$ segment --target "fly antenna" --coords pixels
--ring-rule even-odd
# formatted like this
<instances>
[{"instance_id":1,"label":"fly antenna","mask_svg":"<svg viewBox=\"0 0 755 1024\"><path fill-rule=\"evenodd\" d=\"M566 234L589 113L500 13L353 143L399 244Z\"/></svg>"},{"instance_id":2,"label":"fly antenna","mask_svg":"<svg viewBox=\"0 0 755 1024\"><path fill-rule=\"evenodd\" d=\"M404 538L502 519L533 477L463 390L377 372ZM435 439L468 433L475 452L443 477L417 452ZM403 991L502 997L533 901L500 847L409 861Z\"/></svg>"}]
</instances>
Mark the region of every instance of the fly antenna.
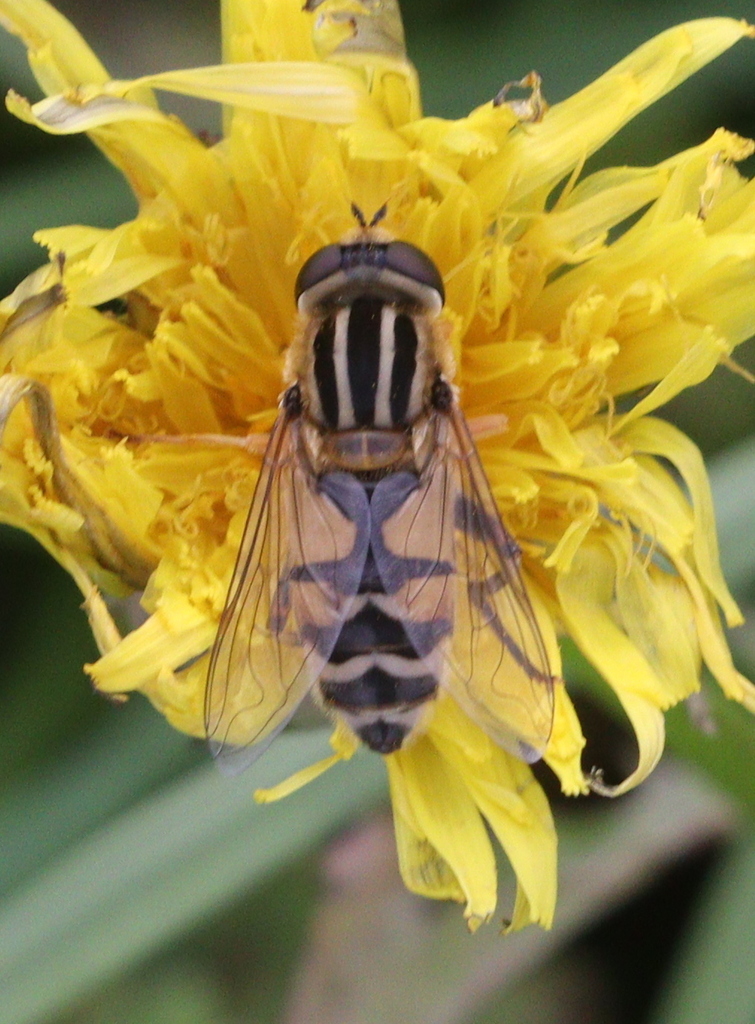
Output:
<instances>
[{"instance_id":1,"label":"fly antenna","mask_svg":"<svg viewBox=\"0 0 755 1024\"><path fill-rule=\"evenodd\" d=\"M360 207L355 202L351 202L351 211L353 215L362 229L374 228L387 216L387 203L382 205L376 212L368 224L365 216Z\"/></svg>"},{"instance_id":2,"label":"fly antenna","mask_svg":"<svg viewBox=\"0 0 755 1024\"><path fill-rule=\"evenodd\" d=\"M387 203L385 203L377 210L370 222L369 227L373 228L379 224L387 215Z\"/></svg>"}]
</instances>

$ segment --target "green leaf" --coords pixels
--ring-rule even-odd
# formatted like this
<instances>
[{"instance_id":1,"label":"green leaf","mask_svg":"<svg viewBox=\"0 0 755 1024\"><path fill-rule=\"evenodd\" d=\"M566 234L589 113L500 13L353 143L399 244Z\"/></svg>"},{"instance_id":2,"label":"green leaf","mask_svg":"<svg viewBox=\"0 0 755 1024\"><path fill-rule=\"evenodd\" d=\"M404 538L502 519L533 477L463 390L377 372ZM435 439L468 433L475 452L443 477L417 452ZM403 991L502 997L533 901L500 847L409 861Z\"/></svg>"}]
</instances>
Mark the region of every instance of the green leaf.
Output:
<instances>
[{"instance_id":1,"label":"green leaf","mask_svg":"<svg viewBox=\"0 0 755 1024\"><path fill-rule=\"evenodd\" d=\"M110 712L98 729L90 729L71 749L39 764L20 776L0 799L0 835L2 839L2 857L0 861L0 899L23 880L57 857L70 845L81 840L109 818L147 795L205 756L203 747L171 728L144 699L137 698ZM98 699L89 693L88 700Z\"/></svg>"},{"instance_id":2,"label":"green leaf","mask_svg":"<svg viewBox=\"0 0 755 1024\"><path fill-rule=\"evenodd\" d=\"M755 819L755 774L752 769L755 744L755 723L751 714L739 704L726 698L714 682L704 688L706 705L714 729L713 733L703 730L692 716L686 703L679 705L667 712L666 721L668 746L671 751L703 771L738 802L751 819Z\"/></svg>"},{"instance_id":3,"label":"green leaf","mask_svg":"<svg viewBox=\"0 0 755 1024\"><path fill-rule=\"evenodd\" d=\"M719 534L721 561L725 577L734 594L743 594L755 579L755 545L752 538L755 533L755 515L753 511L753 496L755 492L755 438L751 437L727 450L711 461L709 469Z\"/></svg>"},{"instance_id":4,"label":"green leaf","mask_svg":"<svg viewBox=\"0 0 755 1024\"><path fill-rule=\"evenodd\" d=\"M257 806L252 798L254 788L288 776L325 753L323 731L282 735L260 763L237 779L227 779L209 764L111 820L107 826L68 848L15 894L0 900L0 1023L26 1024L63 1009L86 991L144 957L325 836L384 791L384 771L380 758L358 755L351 764L338 766L305 790L275 805Z\"/></svg>"},{"instance_id":5,"label":"green leaf","mask_svg":"<svg viewBox=\"0 0 755 1024\"><path fill-rule=\"evenodd\" d=\"M11 289L25 273L46 262L46 251L33 242L32 235L37 229L72 223L82 223L105 227L114 226L135 216L135 202L121 175L88 142L61 140L58 150L52 158L26 164L15 164L0 174L0 192L3 196L3 214L0 220L0 282L4 288Z\"/></svg>"},{"instance_id":6,"label":"green leaf","mask_svg":"<svg viewBox=\"0 0 755 1024\"><path fill-rule=\"evenodd\" d=\"M651 1024L710 1024L715 1021L724 1021L728 1024L751 1024L755 1017L755 973L752 968L755 958L755 837L750 835L735 847L715 876L695 922L687 932L687 937L657 1012L652 1018Z\"/></svg>"}]
</instances>

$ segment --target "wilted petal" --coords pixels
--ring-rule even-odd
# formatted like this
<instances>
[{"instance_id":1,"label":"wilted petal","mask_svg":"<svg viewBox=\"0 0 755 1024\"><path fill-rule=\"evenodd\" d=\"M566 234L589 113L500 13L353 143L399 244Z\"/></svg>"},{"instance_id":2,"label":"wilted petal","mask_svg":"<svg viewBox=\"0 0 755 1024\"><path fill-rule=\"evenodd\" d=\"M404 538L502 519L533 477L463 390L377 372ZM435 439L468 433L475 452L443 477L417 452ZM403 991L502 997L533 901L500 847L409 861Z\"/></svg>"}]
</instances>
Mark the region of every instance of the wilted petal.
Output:
<instances>
[{"instance_id":1,"label":"wilted petal","mask_svg":"<svg viewBox=\"0 0 755 1024\"><path fill-rule=\"evenodd\" d=\"M28 406L34 432L44 457L51 466L51 483L61 502L81 516L83 532L91 549L92 558L108 572L123 580L130 586L138 588L144 585L152 568L132 546L115 524L109 514L96 503L76 472L72 469L64 452L54 408L48 390L34 380L16 375L6 375L0 382L0 436L17 405L24 401Z\"/></svg>"}]
</instances>

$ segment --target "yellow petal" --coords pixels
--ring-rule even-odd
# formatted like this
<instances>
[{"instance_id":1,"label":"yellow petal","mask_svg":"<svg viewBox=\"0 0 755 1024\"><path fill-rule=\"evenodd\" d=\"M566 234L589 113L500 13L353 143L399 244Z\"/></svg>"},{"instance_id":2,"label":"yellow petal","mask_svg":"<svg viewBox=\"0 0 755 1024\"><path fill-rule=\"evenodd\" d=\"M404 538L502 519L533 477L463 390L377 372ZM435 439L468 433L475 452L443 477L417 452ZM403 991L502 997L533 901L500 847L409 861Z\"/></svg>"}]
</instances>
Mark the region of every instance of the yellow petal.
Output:
<instances>
[{"instance_id":1,"label":"yellow petal","mask_svg":"<svg viewBox=\"0 0 755 1024\"><path fill-rule=\"evenodd\" d=\"M466 902L465 917L470 921L488 920L495 910L497 888L495 860L481 817L461 777L453 771L426 737L421 737L410 746L386 758L392 798L405 820L411 823L413 833L431 845L441 859L448 864L459 884Z\"/></svg>"},{"instance_id":2,"label":"yellow petal","mask_svg":"<svg viewBox=\"0 0 755 1024\"><path fill-rule=\"evenodd\" d=\"M70 574L84 597L84 606L99 652L105 653L117 645L121 638L105 602L91 578L92 556L85 546L76 543L82 520L78 517L71 537L64 526L64 514L71 511L60 505L47 517L41 511L42 502L39 497L33 507L28 500L28 476L13 471L21 468L4 452L2 462L2 480L0 484L0 516L4 522L30 533L51 556Z\"/></svg>"},{"instance_id":3,"label":"yellow petal","mask_svg":"<svg viewBox=\"0 0 755 1024\"><path fill-rule=\"evenodd\" d=\"M621 394L643 387L661 377L660 382L627 413L616 422L619 428L659 408L685 389L700 383L707 378L730 349L729 342L713 328L676 322L675 329L661 320L655 323L651 328L635 337L633 358L618 360L612 371L616 393ZM666 346L660 356L658 346L662 339ZM651 352L659 353L658 358L648 357Z\"/></svg>"},{"instance_id":4,"label":"yellow petal","mask_svg":"<svg viewBox=\"0 0 755 1024\"><path fill-rule=\"evenodd\" d=\"M275 0L275 4L250 0L221 0L221 19L223 50L223 61L228 64L255 61L284 60L315 60L315 52L312 40L312 19L302 15L303 0Z\"/></svg>"},{"instance_id":5,"label":"yellow petal","mask_svg":"<svg viewBox=\"0 0 755 1024\"><path fill-rule=\"evenodd\" d=\"M429 734L441 755L463 780L475 804L496 835L513 867L519 889L525 896L524 904L520 901L520 914L517 927L533 922L549 928L553 917L556 895L556 833L547 800L527 765L500 748L476 727L451 700L442 700L430 726ZM529 918L524 920L524 907L528 909Z\"/></svg>"},{"instance_id":6,"label":"yellow petal","mask_svg":"<svg viewBox=\"0 0 755 1024\"><path fill-rule=\"evenodd\" d=\"M552 456L557 464L564 470L573 470L578 468L584 463L584 452L576 442L572 433L563 419L554 408L543 403L523 403L525 415L520 424L519 429L525 428L531 422L543 451Z\"/></svg>"},{"instance_id":7,"label":"yellow petal","mask_svg":"<svg viewBox=\"0 0 755 1024\"><path fill-rule=\"evenodd\" d=\"M670 702L661 681L644 656L615 622L610 612L613 601L613 588L616 569L614 559L606 550L586 543L575 558L570 572L558 578L557 589L566 626L585 655L614 689L635 730L639 749L638 766L621 785L610 789L611 795L618 795L638 784L654 769L662 754L665 734L662 710L668 707Z\"/></svg>"},{"instance_id":8,"label":"yellow petal","mask_svg":"<svg viewBox=\"0 0 755 1024\"><path fill-rule=\"evenodd\" d=\"M255 789L253 796L256 802L263 804L275 802L290 795L318 777L341 760L340 755L334 754L295 773L284 781L272 787Z\"/></svg>"},{"instance_id":9,"label":"yellow petal","mask_svg":"<svg viewBox=\"0 0 755 1024\"><path fill-rule=\"evenodd\" d=\"M67 439L62 439L52 398L47 388L30 378L14 374L6 374L0 381L0 438L7 425L9 418L20 403L27 404L32 424L32 436L38 441L44 462L49 468L49 481L60 503L75 513L81 536L76 547L87 549L94 565L99 565L116 580L121 579L132 587L143 586L151 569L147 554L133 543L127 532L122 531L118 523L98 501L96 491L92 492L77 471L77 452Z\"/></svg>"},{"instance_id":10,"label":"yellow petal","mask_svg":"<svg viewBox=\"0 0 755 1024\"><path fill-rule=\"evenodd\" d=\"M163 121L166 116L149 106L127 98L141 87L148 86L246 109L328 123L344 124L353 121L360 115L381 122L376 108L371 107L366 91L355 74L347 69L328 64L282 63L269 62L264 64L224 65L158 74L127 82L110 81L99 88L89 86L65 94L52 96L33 105L11 92L7 106L17 117L55 134L68 134L92 130L121 121Z\"/></svg>"},{"instance_id":11,"label":"yellow petal","mask_svg":"<svg viewBox=\"0 0 755 1024\"><path fill-rule=\"evenodd\" d=\"M89 131L121 121L148 121L163 122L164 116L160 112L146 105L89 90L80 96L76 94L55 95L31 105L28 101L11 90L6 99L6 106L11 113L23 121L56 135L74 134Z\"/></svg>"},{"instance_id":12,"label":"yellow petal","mask_svg":"<svg viewBox=\"0 0 755 1024\"><path fill-rule=\"evenodd\" d=\"M664 695L662 703L674 703L689 696L699 688L700 648L693 622L693 606L688 590L678 575L668 569L635 557L624 571L618 568L616 580L616 605L617 615L625 631L635 646L645 657L662 682Z\"/></svg>"},{"instance_id":13,"label":"yellow petal","mask_svg":"<svg viewBox=\"0 0 755 1024\"><path fill-rule=\"evenodd\" d=\"M727 696L742 703L751 711L755 711L755 686L735 668L720 622L717 610L704 592L694 571L682 560L676 560L675 565L685 583L692 598L697 632L703 657L711 672Z\"/></svg>"},{"instance_id":14,"label":"yellow petal","mask_svg":"<svg viewBox=\"0 0 755 1024\"><path fill-rule=\"evenodd\" d=\"M573 796L587 793L587 786L582 768L581 757L585 742L575 710L563 684L558 684L555 688L555 701L553 729L544 758L546 762L559 778L562 790L566 795Z\"/></svg>"},{"instance_id":15,"label":"yellow petal","mask_svg":"<svg viewBox=\"0 0 755 1024\"><path fill-rule=\"evenodd\" d=\"M465 902L465 895L452 869L421 833L417 834L404 817L400 802L393 800L393 817L399 868L404 883L409 890L424 897L435 899L451 899L457 902Z\"/></svg>"},{"instance_id":16,"label":"yellow petal","mask_svg":"<svg viewBox=\"0 0 755 1024\"><path fill-rule=\"evenodd\" d=\"M160 608L135 630L127 635L118 646L94 663L85 667L97 688L107 693L123 693L153 685L162 669L173 670L201 654L212 644L217 628L217 622L210 619L193 605L182 593L173 593L165 598Z\"/></svg>"},{"instance_id":17,"label":"yellow petal","mask_svg":"<svg viewBox=\"0 0 755 1024\"><path fill-rule=\"evenodd\" d=\"M21 369L17 361L20 354L32 355L45 350L51 345L59 330L59 322L66 296L60 277L60 264L54 263L39 268L20 283L11 295L0 304L0 315L8 314L0 333L0 365L4 371L10 368Z\"/></svg>"},{"instance_id":18,"label":"yellow petal","mask_svg":"<svg viewBox=\"0 0 755 1024\"><path fill-rule=\"evenodd\" d=\"M472 183L489 217L504 201L510 204L522 202L530 195L537 195L544 186L554 184L614 134L633 117L742 38L753 35L753 30L744 22L726 18L710 18L689 22L665 31L640 47L580 92L550 109L542 121L513 136L500 158L489 161ZM515 178L505 171L513 166L519 170Z\"/></svg>"},{"instance_id":19,"label":"yellow petal","mask_svg":"<svg viewBox=\"0 0 755 1024\"><path fill-rule=\"evenodd\" d=\"M590 788L600 795L613 798L624 794L645 780L658 764L663 753L665 738L665 720L662 712L657 706L632 692L622 691L619 695L622 705L632 726L639 748L638 764L635 770L620 783L616 785L609 785L604 782L600 773L600 765L590 780Z\"/></svg>"},{"instance_id":20,"label":"yellow petal","mask_svg":"<svg viewBox=\"0 0 755 1024\"><path fill-rule=\"evenodd\" d=\"M695 561L703 581L710 590L723 610L729 626L740 625L743 618L725 583L720 566L716 526L712 495L702 456L696 446L679 430L667 422L649 417L631 423L621 431L623 438L636 449L667 459L680 473L688 490L694 512L693 546Z\"/></svg>"},{"instance_id":21,"label":"yellow petal","mask_svg":"<svg viewBox=\"0 0 755 1024\"><path fill-rule=\"evenodd\" d=\"M63 227L36 230L33 237L35 242L49 249L52 255L65 254L67 259L82 255L90 251L100 242L111 235L111 231L86 225L67 225Z\"/></svg>"},{"instance_id":22,"label":"yellow petal","mask_svg":"<svg viewBox=\"0 0 755 1024\"><path fill-rule=\"evenodd\" d=\"M232 223L239 202L232 192L227 172L207 148L180 122L148 107L112 97L100 97L106 102L101 106L94 100L93 118L101 127L87 125L87 106L61 99L58 109L64 119L60 131L66 131L66 118L72 118L72 131L91 130L91 135L112 162L121 170L139 199L144 200L166 192L196 225L203 226L207 215L222 213ZM34 120L33 109L26 101L10 96L8 107L21 118ZM45 130L56 130L37 119L38 126Z\"/></svg>"},{"instance_id":23,"label":"yellow petal","mask_svg":"<svg viewBox=\"0 0 755 1024\"><path fill-rule=\"evenodd\" d=\"M270 61L235 65L222 65L156 74L128 82L109 84L108 90L124 93L142 85L222 103L235 107L288 117L302 118L324 123L347 124L362 116L381 122L381 118L358 75L351 69L327 63Z\"/></svg>"},{"instance_id":24,"label":"yellow petal","mask_svg":"<svg viewBox=\"0 0 755 1024\"><path fill-rule=\"evenodd\" d=\"M258 804L270 804L289 796L311 781L317 778L340 761L348 761L359 749L360 744L342 722L338 721L330 739L330 744L335 752L330 757L326 758L296 772L284 781L263 790L254 790L254 798Z\"/></svg>"},{"instance_id":25,"label":"yellow petal","mask_svg":"<svg viewBox=\"0 0 755 1024\"><path fill-rule=\"evenodd\" d=\"M270 803L286 797L318 777L339 761L350 759L357 750L359 745L343 724L339 722L330 741L335 750L334 754L314 764L295 773L286 780L272 787L254 790L254 799L259 803Z\"/></svg>"},{"instance_id":26,"label":"yellow petal","mask_svg":"<svg viewBox=\"0 0 755 1024\"><path fill-rule=\"evenodd\" d=\"M70 22L45 0L0 0L0 24L10 32L20 37L29 50L33 70L42 89L48 95L82 83L104 84L109 77L105 69Z\"/></svg>"},{"instance_id":27,"label":"yellow petal","mask_svg":"<svg viewBox=\"0 0 755 1024\"><path fill-rule=\"evenodd\" d=\"M82 305L95 306L111 300L143 285L154 277L180 267L184 261L174 256L153 256L142 255L126 258L122 258L97 274L87 273L79 275L74 271L65 278L72 300Z\"/></svg>"},{"instance_id":28,"label":"yellow petal","mask_svg":"<svg viewBox=\"0 0 755 1024\"><path fill-rule=\"evenodd\" d=\"M99 504L107 508L112 526L125 537L131 537L135 548L141 540L144 545L144 557L156 560L158 550L147 540L145 544L141 538L148 538L150 529L163 502L163 491L146 480L140 472L133 453L122 444L110 445L83 442L77 453L76 472L80 482Z\"/></svg>"}]
</instances>

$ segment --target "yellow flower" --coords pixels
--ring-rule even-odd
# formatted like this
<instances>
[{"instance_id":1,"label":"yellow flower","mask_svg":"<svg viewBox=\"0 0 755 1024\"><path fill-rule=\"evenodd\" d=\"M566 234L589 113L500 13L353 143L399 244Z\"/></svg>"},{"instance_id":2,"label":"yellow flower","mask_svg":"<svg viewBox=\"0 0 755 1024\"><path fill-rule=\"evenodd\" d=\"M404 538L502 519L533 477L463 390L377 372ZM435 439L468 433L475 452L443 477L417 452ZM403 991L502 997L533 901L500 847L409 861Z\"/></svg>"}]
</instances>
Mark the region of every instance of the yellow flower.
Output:
<instances>
[{"instance_id":1,"label":"yellow flower","mask_svg":"<svg viewBox=\"0 0 755 1024\"><path fill-rule=\"evenodd\" d=\"M23 39L45 99L33 105L11 93L10 110L50 133L86 132L127 178L140 204L137 218L111 231L75 226L38 232L52 259L0 304L0 422L3 432L0 518L33 533L79 584L102 656L88 669L98 689L116 695L140 689L176 728L201 736L207 662L282 382L282 360L294 326L293 284L304 258L353 227L351 203L371 212L388 203L387 228L430 254L445 278L449 329L463 408L477 425L481 457L507 524L523 548L525 576L556 673L560 672L556 633L568 632L618 696L638 736L638 767L613 794L635 785L657 764L664 742L663 711L697 690L704 662L728 695L755 709L755 690L733 667L721 625L741 621L719 570L711 499L701 457L687 437L651 414L678 391L700 381L755 329L755 189L733 167L754 148L726 131L653 167L610 168L582 178L583 161L637 113L752 30L742 23L716 17L665 31L573 97L549 110L489 101L458 122L422 117L415 71L405 58L399 8L390 0L311 0L303 13L299 0L224 0L224 65L114 82L71 25L43 0L0 0L0 23ZM409 888L429 896L462 900L471 926L493 915L497 873L484 819L509 855L519 883L513 925L551 922L555 899L556 838L547 802L528 766L493 744L448 697L441 697L423 736L387 758L401 870ZM545 758L568 794L584 792L581 731L564 687L558 685L554 729ZM225 137L210 148L155 103L153 89L173 90L224 103ZM141 591L147 621L121 638L101 595ZM282 796L356 749L356 739L339 723L332 757L259 798ZM122 315L97 308L122 298Z\"/></svg>"}]
</instances>

